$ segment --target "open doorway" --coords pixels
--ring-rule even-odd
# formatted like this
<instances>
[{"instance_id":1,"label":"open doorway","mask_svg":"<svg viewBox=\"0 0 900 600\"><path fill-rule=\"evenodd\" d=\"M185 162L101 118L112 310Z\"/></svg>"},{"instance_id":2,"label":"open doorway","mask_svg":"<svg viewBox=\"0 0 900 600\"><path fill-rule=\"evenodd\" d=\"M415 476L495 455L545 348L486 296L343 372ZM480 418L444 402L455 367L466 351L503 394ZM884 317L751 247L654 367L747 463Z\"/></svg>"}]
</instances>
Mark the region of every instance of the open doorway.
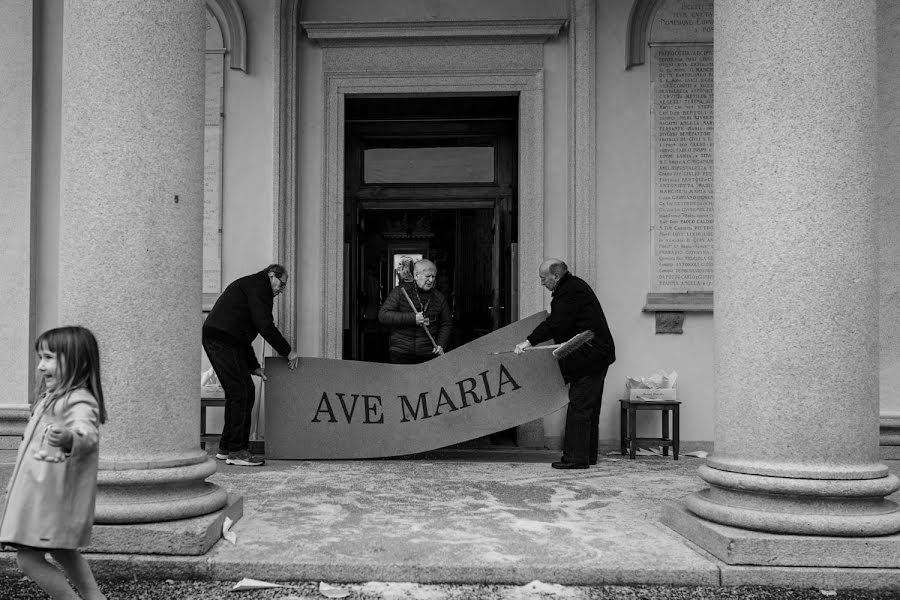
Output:
<instances>
[{"instance_id":1,"label":"open doorway","mask_svg":"<svg viewBox=\"0 0 900 600\"><path fill-rule=\"evenodd\" d=\"M388 333L376 320L379 307L395 283L394 266L398 257L404 255L433 260L438 270L437 286L451 303L453 326L450 350L517 319L517 159L518 95L498 96L467 96L347 97L345 108L345 167L344 236L347 261L343 358L376 362L388 361Z\"/></svg>"}]
</instances>

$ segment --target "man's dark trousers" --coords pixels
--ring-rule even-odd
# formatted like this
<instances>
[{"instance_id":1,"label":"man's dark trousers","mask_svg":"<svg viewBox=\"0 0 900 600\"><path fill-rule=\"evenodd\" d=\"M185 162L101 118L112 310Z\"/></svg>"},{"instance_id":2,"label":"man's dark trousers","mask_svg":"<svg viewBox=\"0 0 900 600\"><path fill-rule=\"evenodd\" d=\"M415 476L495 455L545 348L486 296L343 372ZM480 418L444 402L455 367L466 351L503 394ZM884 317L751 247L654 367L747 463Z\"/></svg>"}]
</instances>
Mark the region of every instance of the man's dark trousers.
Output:
<instances>
[{"instance_id":1,"label":"man's dark trousers","mask_svg":"<svg viewBox=\"0 0 900 600\"><path fill-rule=\"evenodd\" d=\"M247 350L241 346L230 344L219 339L203 338L202 343L211 364L223 388L226 400L224 410L224 425L219 444L220 452L234 453L248 448L253 406L255 399L255 386L252 380L246 354Z\"/></svg>"},{"instance_id":2,"label":"man's dark trousers","mask_svg":"<svg viewBox=\"0 0 900 600\"><path fill-rule=\"evenodd\" d=\"M586 464L597 461L598 455L599 419L605 378L608 368L599 373L588 374L571 382L568 393L569 401L565 425L562 462Z\"/></svg>"}]
</instances>

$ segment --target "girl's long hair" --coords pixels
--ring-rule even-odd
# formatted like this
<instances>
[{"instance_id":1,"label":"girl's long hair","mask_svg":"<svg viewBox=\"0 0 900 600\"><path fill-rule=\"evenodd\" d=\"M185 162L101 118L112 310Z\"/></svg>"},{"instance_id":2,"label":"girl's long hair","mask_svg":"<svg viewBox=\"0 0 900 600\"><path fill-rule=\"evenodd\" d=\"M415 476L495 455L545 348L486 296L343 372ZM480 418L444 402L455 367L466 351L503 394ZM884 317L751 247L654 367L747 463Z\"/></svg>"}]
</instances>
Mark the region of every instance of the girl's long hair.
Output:
<instances>
[{"instance_id":1,"label":"girl's long hair","mask_svg":"<svg viewBox=\"0 0 900 600\"><path fill-rule=\"evenodd\" d=\"M35 351L39 352L43 346L57 355L57 385L52 392L53 400L65 397L76 389L84 388L92 394L98 403L100 423L106 423L107 417L101 383L99 349L96 339L90 330L80 326L66 326L48 330L40 335L35 341ZM40 377L37 392L38 397L46 392L46 382Z\"/></svg>"}]
</instances>

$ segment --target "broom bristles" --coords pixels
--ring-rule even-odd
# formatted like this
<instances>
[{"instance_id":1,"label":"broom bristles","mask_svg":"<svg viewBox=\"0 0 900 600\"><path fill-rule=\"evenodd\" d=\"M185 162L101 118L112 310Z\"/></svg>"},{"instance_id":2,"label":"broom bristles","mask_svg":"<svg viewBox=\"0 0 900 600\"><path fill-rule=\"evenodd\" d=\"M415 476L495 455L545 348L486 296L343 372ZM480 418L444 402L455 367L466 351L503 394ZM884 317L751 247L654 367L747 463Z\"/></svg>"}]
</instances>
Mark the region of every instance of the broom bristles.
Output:
<instances>
[{"instance_id":1,"label":"broom bristles","mask_svg":"<svg viewBox=\"0 0 900 600\"><path fill-rule=\"evenodd\" d=\"M594 337L594 332L590 330L586 330L574 336L567 341L559 345L552 353L557 360L560 360L570 355L583 345L591 341Z\"/></svg>"}]
</instances>

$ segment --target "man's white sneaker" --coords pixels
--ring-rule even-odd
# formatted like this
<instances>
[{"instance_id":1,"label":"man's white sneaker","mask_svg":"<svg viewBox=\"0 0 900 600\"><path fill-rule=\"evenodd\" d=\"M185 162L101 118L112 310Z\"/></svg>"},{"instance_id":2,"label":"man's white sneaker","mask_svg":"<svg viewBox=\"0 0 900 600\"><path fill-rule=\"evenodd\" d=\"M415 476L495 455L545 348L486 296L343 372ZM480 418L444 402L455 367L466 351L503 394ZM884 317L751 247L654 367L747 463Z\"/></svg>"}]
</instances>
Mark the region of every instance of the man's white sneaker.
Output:
<instances>
[{"instance_id":1,"label":"man's white sneaker","mask_svg":"<svg viewBox=\"0 0 900 600\"><path fill-rule=\"evenodd\" d=\"M224 460L228 458L228 453L220 451L215 454L215 458L219 460Z\"/></svg>"},{"instance_id":2,"label":"man's white sneaker","mask_svg":"<svg viewBox=\"0 0 900 600\"><path fill-rule=\"evenodd\" d=\"M264 464L265 460L259 457L253 455L247 450L241 450L241 451L230 453L226 459L226 464L240 466L260 466Z\"/></svg>"}]
</instances>

